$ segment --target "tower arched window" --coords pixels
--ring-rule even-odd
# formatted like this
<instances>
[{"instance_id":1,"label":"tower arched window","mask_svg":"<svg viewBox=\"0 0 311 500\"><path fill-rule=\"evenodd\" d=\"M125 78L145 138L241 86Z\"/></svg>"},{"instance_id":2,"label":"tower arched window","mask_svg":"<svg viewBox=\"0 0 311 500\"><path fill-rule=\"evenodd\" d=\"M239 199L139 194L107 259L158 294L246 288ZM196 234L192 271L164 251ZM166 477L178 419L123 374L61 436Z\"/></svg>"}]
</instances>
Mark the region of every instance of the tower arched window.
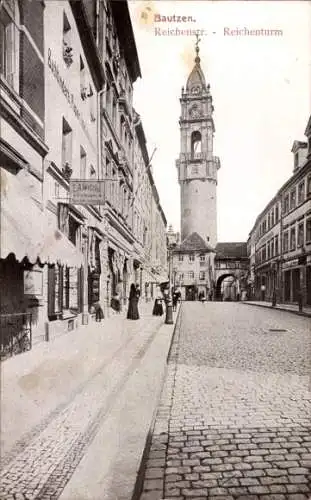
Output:
<instances>
[{"instance_id":1,"label":"tower arched window","mask_svg":"<svg viewBox=\"0 0 311 500\"><path fill-rule=\"evenodd\" d=\"M13 88L19 93L19 27L20 17L18 4L17 0L4 0L1 6L0 11L0 73Z\"/></svg>"},{"instance_id":2,"label":"tower arched window","mask_svg":"<svg viewBox=\"0 0 311 500\"><path fill-rule=\"evenodd\" d=\"M197 154L201 154L202 150L202 140L201 133L198 131L194 131L191 135L191 154L192 158L195 158Z\"/></svg>"}]
</instances>

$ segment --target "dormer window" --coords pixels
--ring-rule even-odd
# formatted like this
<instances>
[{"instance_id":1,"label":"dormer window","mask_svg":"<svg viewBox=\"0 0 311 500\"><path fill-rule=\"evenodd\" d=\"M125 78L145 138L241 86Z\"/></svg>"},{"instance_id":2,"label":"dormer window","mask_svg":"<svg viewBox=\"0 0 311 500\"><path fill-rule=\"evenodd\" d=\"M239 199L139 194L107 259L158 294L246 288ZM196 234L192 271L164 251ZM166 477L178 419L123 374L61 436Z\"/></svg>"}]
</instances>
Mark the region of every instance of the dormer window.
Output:
<instances>
[{"instance_id":1,"label":"dormer window","mask_svg":"<svg viewBox=\"0 0 311 500\"><path fill-rule=\"evenodd\" d=\"M72 32L68 19L64 11L63 18L63 58L65 62L68 67L73 63L72 44L71 38Z\"/></svg>"},{"instance_id":2,"label":"dormer window","mask_svg":"<svg viewBox=\"0 0 311 500\"><path fill-rule=\"evenodd\" d=\"M299 155L297 151L294 156L294 167L295 169L298 168L299 164Z\"/></svg>"}]
</instances>

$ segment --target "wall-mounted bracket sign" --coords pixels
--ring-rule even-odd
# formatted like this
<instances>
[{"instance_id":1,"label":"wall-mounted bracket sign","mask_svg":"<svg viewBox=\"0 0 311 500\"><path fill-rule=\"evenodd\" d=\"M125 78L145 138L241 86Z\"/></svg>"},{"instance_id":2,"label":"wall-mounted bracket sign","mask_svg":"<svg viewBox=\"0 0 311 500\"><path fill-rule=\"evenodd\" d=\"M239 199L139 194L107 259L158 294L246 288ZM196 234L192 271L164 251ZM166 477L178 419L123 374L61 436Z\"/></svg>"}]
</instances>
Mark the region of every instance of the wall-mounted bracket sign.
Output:
<instances>
[{"instance_id":1,"label":"wall-mounted bracket sign","mask_svg":"<svg viewBox=\"0 0 311 500\"><path fill-rule=\"evenodd\" d=\"M72 179L74 180L70 180L70 189L69 198L71 204L86 205L105 205L105 188L106 180L76 180Z\"/></svg>"}]
</instances>

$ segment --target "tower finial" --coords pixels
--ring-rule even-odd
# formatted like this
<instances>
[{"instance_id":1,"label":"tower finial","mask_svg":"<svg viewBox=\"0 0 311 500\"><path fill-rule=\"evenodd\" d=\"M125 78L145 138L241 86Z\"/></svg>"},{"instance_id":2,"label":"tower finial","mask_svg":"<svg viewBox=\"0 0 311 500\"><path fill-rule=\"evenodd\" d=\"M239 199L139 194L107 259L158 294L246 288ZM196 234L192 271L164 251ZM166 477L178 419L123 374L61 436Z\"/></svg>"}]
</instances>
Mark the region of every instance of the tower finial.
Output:
<instances>
[{"instance_id":1,"label":"tower finial","mask_svg":"<svg viewBox=\"0 0 311 500\"><path fill-rule=\"evenodd\" d=\"M199 34L196 33L196 39L195 46L196 56L195 61L196 63L200 63L199 50L200 50L199 47L199 42L202 40L199 38Z\"/></svg>"}]
</instances>

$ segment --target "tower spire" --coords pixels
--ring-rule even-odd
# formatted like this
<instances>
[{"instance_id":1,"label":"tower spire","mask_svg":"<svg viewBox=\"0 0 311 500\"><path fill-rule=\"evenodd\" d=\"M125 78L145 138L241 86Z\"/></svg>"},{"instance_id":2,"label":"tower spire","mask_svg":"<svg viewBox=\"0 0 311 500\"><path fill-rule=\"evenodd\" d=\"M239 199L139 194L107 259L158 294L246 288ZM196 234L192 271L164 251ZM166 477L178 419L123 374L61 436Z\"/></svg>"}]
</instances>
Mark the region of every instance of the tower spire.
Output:
<instances>
[{"instance_id":1,"label":"tower spire","mask_svg":"<svg viewBox=\"0 0 311 500\"><path fill-rule=\"evenodd\" d=\"M199 50L200 50L199 47L199 42L202 40L200 39L198 34L194 35L196 36L195 49L196 52L195 63L198 64L200 63Z\"/></svg>"}]
</instances>

